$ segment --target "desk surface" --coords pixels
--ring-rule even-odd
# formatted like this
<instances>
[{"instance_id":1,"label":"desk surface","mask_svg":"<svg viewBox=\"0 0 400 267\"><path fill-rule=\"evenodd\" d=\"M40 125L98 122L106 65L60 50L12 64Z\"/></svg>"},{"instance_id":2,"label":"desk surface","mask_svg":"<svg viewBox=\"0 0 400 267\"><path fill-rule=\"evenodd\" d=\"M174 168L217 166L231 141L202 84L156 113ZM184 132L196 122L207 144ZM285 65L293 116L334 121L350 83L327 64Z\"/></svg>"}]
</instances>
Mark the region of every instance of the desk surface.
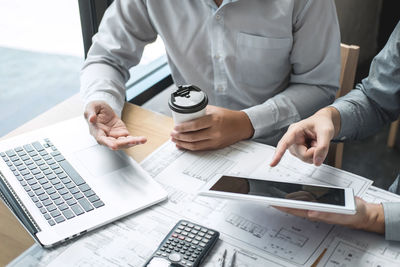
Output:
<instances>
[{"instance_id":1,"label":"desk surface","mask_svg":"<svg viewBox=\"0 0 400 267\"><path fill-rule=\"evenodd\" d=\"M162 144L169 139L169 134L173 125L172 118L153 112L128 103L124 106L123 119L125 121L130 132L135 135L145 136L149 139L146 144L131 148L125 152L139 162ZM32 245L34 241L4 204L0 200L0 266L4 266ZM72 118L83 114L83 107L78 95L75 95L39 116L30 121L3 137L2 139L10 137L64 120Z\"/></svg>"}]
</instances>

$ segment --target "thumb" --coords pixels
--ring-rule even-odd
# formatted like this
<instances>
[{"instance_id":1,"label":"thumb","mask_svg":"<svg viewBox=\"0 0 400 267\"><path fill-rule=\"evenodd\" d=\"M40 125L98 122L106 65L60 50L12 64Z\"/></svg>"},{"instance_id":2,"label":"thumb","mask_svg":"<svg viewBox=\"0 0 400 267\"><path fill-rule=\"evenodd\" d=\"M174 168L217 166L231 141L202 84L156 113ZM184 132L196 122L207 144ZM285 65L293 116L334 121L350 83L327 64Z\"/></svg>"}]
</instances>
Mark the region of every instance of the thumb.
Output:
<instances>
[{"instance_id":1,"label":"thumb","mask_svg":"<svg viewBox=\"0 0 400 267\"><path fill-rule=\"evenodd\" d=\"M329 131L321 131L317 132L317 145L316 145L314 154L313 161L316 166L320 166L323 162L328 154L329 146L331 138L330 133Z\"/></svg>"}]
</instances>

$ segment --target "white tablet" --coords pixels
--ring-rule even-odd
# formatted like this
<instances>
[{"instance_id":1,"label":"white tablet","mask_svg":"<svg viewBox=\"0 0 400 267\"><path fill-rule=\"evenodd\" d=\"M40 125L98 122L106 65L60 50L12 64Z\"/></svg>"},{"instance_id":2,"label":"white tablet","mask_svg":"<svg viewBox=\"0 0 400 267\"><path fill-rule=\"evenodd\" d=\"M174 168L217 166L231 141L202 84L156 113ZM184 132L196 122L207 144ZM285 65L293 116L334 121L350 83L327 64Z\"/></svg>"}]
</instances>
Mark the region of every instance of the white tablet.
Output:
<instances>
[{"instance_id":1,"label":"white tablet","mask_svg":"<svg viewBox=\"0 0 400 267\"><path fill-rule=\"evenodd\" d=\"M299 183L286 182L262 179L257 179L246 177L239 177L223 175L218 175L209 181L202 189L199 193L201 195L239 200L244 200L253 201L269 205L320 211L347 214L355 214L356 210L353 189L319 185Z\"/></svg>"}]
</instances>

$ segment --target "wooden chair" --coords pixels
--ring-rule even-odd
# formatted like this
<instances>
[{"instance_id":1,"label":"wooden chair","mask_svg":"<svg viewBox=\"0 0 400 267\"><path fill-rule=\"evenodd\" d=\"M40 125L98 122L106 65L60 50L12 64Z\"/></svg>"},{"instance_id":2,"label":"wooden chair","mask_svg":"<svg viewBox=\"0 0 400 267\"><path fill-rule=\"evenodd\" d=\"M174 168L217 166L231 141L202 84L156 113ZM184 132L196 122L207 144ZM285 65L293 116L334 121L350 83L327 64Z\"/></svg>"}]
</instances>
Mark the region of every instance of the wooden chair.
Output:
<instances>
[{"instance_id":1,"label":"wooden chair","mask_svg":"<svg viewBox=\"0 0 400 267\"><path fill-rule=\"evenodd\" d=\"M341 44L341 68L339 89L336 95L336 98L343 96L354 88L354 83L357 66L359 53L359 47L354 45ZM327 157L327 162L328 164L337 168L342 168L342 162L344 143L332 143Z\"/></svg>"},{"instance_id":2,"label":"wooden chair","mask_svg":"<svg viewBox=\"0 0 400 267\"><path fill-rule=\"evenodd\" d=\"M391 123L390 127L389 132L387 143L387 145L389 148L393 148L395 144L397 133L397 132L399 125L400 117L399 119Z\"/></svg>"}]
</instances>

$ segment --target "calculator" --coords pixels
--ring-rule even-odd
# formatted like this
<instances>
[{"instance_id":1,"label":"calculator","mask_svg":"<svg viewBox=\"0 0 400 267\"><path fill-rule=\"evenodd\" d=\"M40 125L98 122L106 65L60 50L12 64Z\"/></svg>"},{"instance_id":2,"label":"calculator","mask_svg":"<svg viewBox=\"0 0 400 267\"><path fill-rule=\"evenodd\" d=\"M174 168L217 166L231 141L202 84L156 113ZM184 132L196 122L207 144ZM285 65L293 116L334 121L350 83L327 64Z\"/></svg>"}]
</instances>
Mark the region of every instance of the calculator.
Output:
<instances>
[{"instance_id":1,"label":"calculator","mask_svg":"<svg viewBox=\"0 0 400 267\"><path fill-rule=\"evenodd\" d=\"M166 266L195 267L200 265L219 238L219 232L186 220L180 220L167 235L153 254L144 266L147 267L162 267Z\"/></svg>"}]
</instances>

